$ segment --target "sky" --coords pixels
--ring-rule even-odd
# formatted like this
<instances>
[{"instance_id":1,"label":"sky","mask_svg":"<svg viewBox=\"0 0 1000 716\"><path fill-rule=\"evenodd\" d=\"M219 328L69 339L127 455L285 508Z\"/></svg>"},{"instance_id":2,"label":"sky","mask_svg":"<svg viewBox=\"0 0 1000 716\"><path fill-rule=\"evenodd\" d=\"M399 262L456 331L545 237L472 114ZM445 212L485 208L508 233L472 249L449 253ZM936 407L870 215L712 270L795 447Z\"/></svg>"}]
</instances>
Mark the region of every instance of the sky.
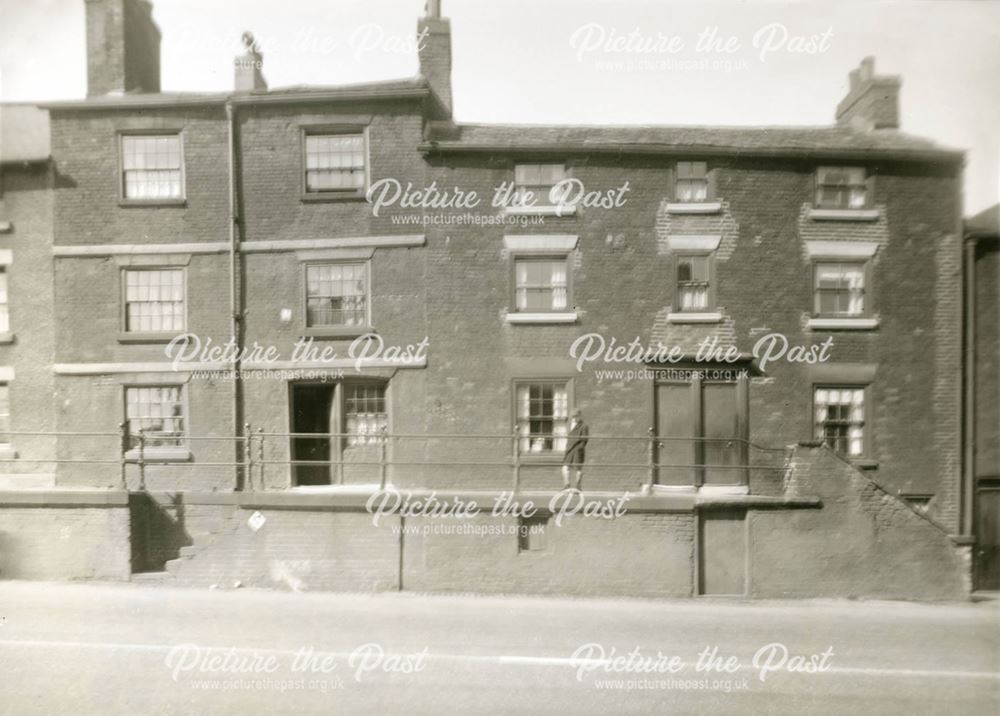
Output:
<instances>
[{"instance_id":1,"label":"sky","mask_svg":"<svg viewBox=\"0 0 1000 716\"><path fill-rule=\"evenodd\" d=\"M877 73L901 75L901 129L967 152L965 207L969 215L1000 201L1000 1L890 0L793 0L750 2L709 0L442 0L443 14L451 19L453 42L453 88L456 120L467 122L611 124L815 125L832 124L835 105L846 94L847 74L865 55L875 55ZM424 0L154 0L154 17L162 31L162 90L167 91L216 91L232 89L232 58L241 51L239 39L245 29L254 32L264 53L264 73L271 87L304 84L343 84L416 75L416 19L423 14ZM0 101L35 101L84 97L86 90L84 0L0 0Z\"/></svg>"}]
</instances>

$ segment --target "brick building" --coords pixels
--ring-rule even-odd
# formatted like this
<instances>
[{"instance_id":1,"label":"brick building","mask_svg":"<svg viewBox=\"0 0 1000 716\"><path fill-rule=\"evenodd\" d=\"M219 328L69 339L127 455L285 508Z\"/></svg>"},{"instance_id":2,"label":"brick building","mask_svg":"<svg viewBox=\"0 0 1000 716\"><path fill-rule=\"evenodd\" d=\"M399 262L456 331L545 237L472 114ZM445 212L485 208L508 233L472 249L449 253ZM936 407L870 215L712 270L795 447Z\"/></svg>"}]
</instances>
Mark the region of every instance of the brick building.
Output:
<instances>
[{"instance_id":1,"label":"brick building","mask_svg":"<svg viewBox=\"0 0 1000 716\"><path fill-rule=\"evenodd\" d=\"M961 153L899 131L899 78L877 75L870 57L854 70L832 126L807 128L619 127L470 125L452 119L450 23L429 2L417 79L358 85L270 89L252 36L234 66L234 91L212 95L159 92L159 35L147 4L138 0L87 0L88 98L49 104L52 160L46 171L51 234L33 246L51 248L49 313L30 322L51 369L33 375L57 431L55 482L62 489L131 489L131 544L123 572L168 569L181 582L224 579L338 588L400 588L670 595L692 594L954 596L968 589L969 523L962 495ZM376 529L364 507L369 488L384 483L449 502L516 489L545 505L561 485L560 461L574 410L591 426L583 486L596 496L628 494L628 511L612 520L575 516L556 526L551 512L478 518L514 531L494 538L399 532L434 519L396 515ZM231 340L238 356L209 352ZM408 188L424 194L376 203ZM25 416L11 391L13 425ZM264 528L247 526L251 511L264 517ZM672 363L659 360L663 348L676 347Z\"/></svg>"}]
</instances>

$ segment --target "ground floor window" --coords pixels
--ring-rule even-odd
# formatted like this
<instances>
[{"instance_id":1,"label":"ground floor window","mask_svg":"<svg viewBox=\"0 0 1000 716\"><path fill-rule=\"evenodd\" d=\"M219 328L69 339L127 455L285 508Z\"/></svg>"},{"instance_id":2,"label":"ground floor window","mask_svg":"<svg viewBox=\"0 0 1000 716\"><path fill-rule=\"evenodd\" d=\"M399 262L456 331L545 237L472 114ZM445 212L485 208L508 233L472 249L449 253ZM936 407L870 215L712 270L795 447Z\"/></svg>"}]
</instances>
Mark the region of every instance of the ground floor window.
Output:
<instances>
[{"instance_id":1,"label":"ground floor window","mask_svg":"<svg viewBox=\"0 0 1000 716\"><path fill-rule=\"evenodd\" d=\"M11 441L10 433L11 427L10 402L9 395L9 384L0 384L0 444L9 444Z\"/></svg>"},{"instance_id":2,"label":"ground floor window","mask_svg":"<svg viewBox=\"0 0 1000 716\"><path fill-rule=\"evenodd\" d=\"M815 436L823 441L832 449L840 454L852 457L862 456L865 452L865 391L863 387L849 386L817 386L814 393L815 427Z\"/></svg>"},{"instance_id":3,"label":"ground floor window","mask_svg":"<svg viewBox=\"0 0 1000 716\"><path fill-rule=\"evenodd\" d=\"M385 384L349 384L344 386L344 417L347 445L358 445L378 443L384 441L382 434L388 426L385 397L386 389Z\"/></svg>"},{"instance_id":4,"label":"ground floor window","mask_svg":"<svg viewBox=\"0 0 1000 716\"><path fill-rule=\"evenodd\" d=\"M515 415L517 431L521 437L519 441L519 451L524 454L562 453L565 449L570 410L569 405L569 386L566 380L539 380L537 381L518 381L515 385L516 410Z\"/></svg>"},{"instance_id":5,"label":"ground floor window","mask_svg":"<svg viewBox=\"0 0 1000 716\"><path fill-rule=\"evenodd\" d=\"M182 391L182 386L141 386L125 388L126 422L130 448L137 448L139 444L139 435L142 434L144 447L183 447L185 440L186 417Z\"/></svg>"}]
</instances>

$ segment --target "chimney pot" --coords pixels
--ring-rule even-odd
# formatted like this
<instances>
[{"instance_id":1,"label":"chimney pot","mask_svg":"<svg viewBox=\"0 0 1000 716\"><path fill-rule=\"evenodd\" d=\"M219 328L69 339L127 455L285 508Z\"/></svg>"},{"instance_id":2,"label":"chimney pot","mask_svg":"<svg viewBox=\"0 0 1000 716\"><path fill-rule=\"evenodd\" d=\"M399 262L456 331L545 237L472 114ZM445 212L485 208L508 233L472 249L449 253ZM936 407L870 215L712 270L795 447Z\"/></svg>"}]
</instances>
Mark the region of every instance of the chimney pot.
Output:
<instances>
[{"instance_id":1,"label":"chimney pot","mask_svg":"<svg viewBox=\"0 0 1000 716\"><path fill-rule=\"evenodd\" d=\"M262 73L263 65L263 56L252 33L247 31L242 34L242 41L246 50L244 54L236 57L234 61L234 89L238 92L267 91L267 83Z\"/></svg>"}]
</instances>

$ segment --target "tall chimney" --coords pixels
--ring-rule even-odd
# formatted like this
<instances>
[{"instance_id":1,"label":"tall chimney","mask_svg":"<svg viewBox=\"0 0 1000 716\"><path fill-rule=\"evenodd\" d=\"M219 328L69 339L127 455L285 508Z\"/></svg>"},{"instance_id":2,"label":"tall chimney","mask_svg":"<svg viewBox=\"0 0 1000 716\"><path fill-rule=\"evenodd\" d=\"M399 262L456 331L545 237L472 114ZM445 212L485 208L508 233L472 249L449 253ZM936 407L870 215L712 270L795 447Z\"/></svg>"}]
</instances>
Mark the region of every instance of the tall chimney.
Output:
<instances>
[{"instance_id":1,"label":"tall chimney","mask_svg":"<svg viewBox=\"0 0 1000 716\"><path fill-rule=\"evenodd\" d=\"M428 83L436 101L435 119L450 119L452 115L451 64L451 33L449 19L441 17L441 0L427 0L425 12L425 16L418 21L418 45L420 73Z\"/></svg>"},{"instance_id":2,"label":"tall chimney","mask_svg":"<svg viewBox=\"0 0 1000 716\"><path fill-rule=\"evenodd\" d=\"M236 57L234 61L234 88L236 92L267 91L267 83L262 73L263 63L263 56L258 47L252 33L244 32L242 38L246 51L243 55Z\"/></svg>"},{"instance_id":3,"label":"tall chimney","mask_svg":"<svg viewBox=\"0 0 1000 716\"><path fill-rule=\"evenodd\" d=\"M149 0L86 0L86 28L88 64L88 97L131 92L144 93L156 93L160 91L160 32L152 18L152 6Z\"/></svg>"},{"instance_id":4,"label":"tall chimney","mask_svg":"<svg viewBox=\"0 0 1000 716\"><path fill-rule=\"evenodd\" d=\"M875 76L875 57L866 57L861 62L860 66L849 73L849 88L847 96L837 105L836 120L838 125L850 126L867 131L874 129L896 129L900 127L899 114L899 98L901 82L900 76Z\"/></svg>"}]
</instances>

